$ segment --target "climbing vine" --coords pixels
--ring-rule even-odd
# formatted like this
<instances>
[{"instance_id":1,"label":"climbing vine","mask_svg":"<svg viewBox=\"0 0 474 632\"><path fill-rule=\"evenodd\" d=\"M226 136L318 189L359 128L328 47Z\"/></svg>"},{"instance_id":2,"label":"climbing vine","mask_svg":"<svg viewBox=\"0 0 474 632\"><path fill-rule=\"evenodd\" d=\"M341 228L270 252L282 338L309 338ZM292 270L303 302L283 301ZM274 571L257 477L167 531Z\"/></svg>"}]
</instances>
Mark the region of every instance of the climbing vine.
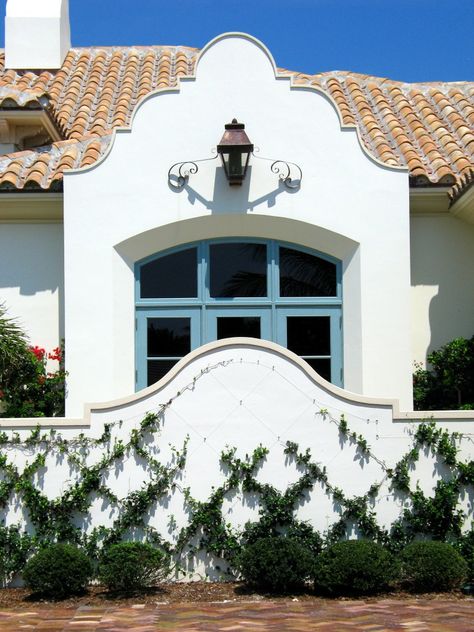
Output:
<instances>
[{"instance_id":1,"label":"climbing vine","mask_svg":"<svg viewBox=\"0 0 474 632\"><path fill-rule=\"evenodd\" d=\"M166 410L183 392L179 392L156 412L147 414L125 441L117 436L123 422L105 424L102 435L96 438L80 434L72 439L65 439L55 429L45 433L38 425L25 440L17 433L0 433L0 508L7 508L14 494L28 514L33 533L22 532L20 526L0 527L0 571L5 582L22 568L32 551L51 541L68 541L82 546L96 559L102 547L130 537L138 530L149 540L172 554L179 569L185 558L202 550L226 561L230 572L243 545L270 535L284 534L300 540L316 554L325 546L348 536L350 529L356 528L361 535L396 550L417 536L460 542L466 515L458 507L460 496L467 486L474 485L474 462L458 461L459 445L462 435L440 428L432 421L420 423L413 434L413 445L392 468L377 457L366 439L352 430L344 416L337 419L322 408L318 414L324 421L336 424L342 441L354 446L362 459L378 462L383 475L361 496L349 497L329 480L327 472L313 457L311 450L288 440L283 447L285 460L294 462L300 474L298 479L283 491L258 479L258 473L269 453L269 448L260 445L243 458L238 456L236 447L227 447L219 457L226 474L224 482L212 491L207 501L196 501L189 488L182 489L189 516L189 523L179 530L173 515L168 526L177 533L173 545L146 521L152 505L174 492L179 485L179 478L186 465L189 437L179 448L171 447L172 458L163 464L148 447L154 435L159 435ZM315 484L320 484L332 499L340 518L322 534L297 517L298 504L304 503ZM50 455L65 459L77 474L76 480L57 498L50 500L34 482ZM140 489L131 492L124 498L118 498L107 485L107 472L123 464L124 459L136 457L146 464L149 476ZM452 472L449 480L438 480L433 496L426 496L418 486L410 487L410 471L418 460L421 452L429 450L440 459ZM258 498L258 518L237 529L227 522L223 513L224 500L234 493L253 494ZM383 484L388 483L394 493L402 495L406 502L401 517L387 529L378 525L373 505ZM98 526L86 535L74 524L75 517L88 513L96 495L117 508L118 516L110 527ZM35 456L21 471L9 452L28 448ZM94 452L100 450L101 456L97 463L89 464Z\"/></svg>"}]
</instances>

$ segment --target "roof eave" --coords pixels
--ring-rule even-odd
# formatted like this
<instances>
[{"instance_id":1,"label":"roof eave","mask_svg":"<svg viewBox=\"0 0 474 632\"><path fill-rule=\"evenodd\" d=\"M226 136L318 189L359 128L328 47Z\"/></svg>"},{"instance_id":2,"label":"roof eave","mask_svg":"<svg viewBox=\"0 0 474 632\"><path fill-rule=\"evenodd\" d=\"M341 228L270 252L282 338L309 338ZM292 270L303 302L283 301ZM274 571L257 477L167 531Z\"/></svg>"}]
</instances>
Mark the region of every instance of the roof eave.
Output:
<instances>
[{"instance_id":1,"label":"roof eave","mask_svg":"<svg viewBox=\"0 0 474 632\"><path fill-rule=\"evenodd\" d=\"M60 223L63 219L63 194L58 192L31 190L22 190L14 191L0 191L0 223Z\"/></svg>"},{"instance_id":2,"label":"roof eave","mask_svg":"<svg viewBox=\"0 0 474 632\"><path fill-rule=\"evenodd\" d=\"M410 186L410 210L412 214L436 214L449 212L449 204L450 200L449 195L453 187L440 184L433 184L428 186Z\"/></svg>"},{"instance_id":3,"label":"roof eave","mask_svg":"<svg viewBox=\"0 0 474 632\"><path fill-rule=\"evenodd\" d=\"M55 119L54 114L48 109L38 109L17 107L19 108L0 108L0 119L11 121L18 123L22 121L30 121L34 120L44 127L53 142L57 142L65 139L65 134Z\"/></svg>"},{"instance_id":4,"label":"roof eave","mask_svg":"<svg viewBox=\"0 0 474 632\"><path fill-rule=\"evenodd\" d=\"M450 207L450 211L453 215L470 223L474 224L474 180L472 180L459 197L452 202Z\"/></svg>"}]
</instances>

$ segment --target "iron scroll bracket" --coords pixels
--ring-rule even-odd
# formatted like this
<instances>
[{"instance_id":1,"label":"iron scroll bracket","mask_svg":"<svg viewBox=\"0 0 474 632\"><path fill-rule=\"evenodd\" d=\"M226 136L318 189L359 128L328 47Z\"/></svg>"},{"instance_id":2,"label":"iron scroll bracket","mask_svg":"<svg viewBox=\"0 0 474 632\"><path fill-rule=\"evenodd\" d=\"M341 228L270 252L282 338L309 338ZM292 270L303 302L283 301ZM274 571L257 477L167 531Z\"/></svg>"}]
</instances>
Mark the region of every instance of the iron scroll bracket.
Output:
<instances>
[{"instance_id":1,"label":"iron scroll bracket","mask_svg":"<svg viewBox=\"0 0 474 632\"><path fill-rule=\"evenodd\" d=\"M196 174L199 170L198 163L206 162L215 160L218 156L217 152L214 156L207 158L192 161L190 160L175 163L170 168L168 172L168 185L173 189L177 191L181 191L187 183L190 175Z\"/></svg>"},{"instance_id":2,"label":"iron scroll bracket","mask_svg":"<svg viewBox=\"0 0 474 632\"><path fill-rule=\"evenodd\" d=\"M256 155L259 150L257 147L254 153L252 153L253 157L259 160L264 160L272 163L270 167L272 173L276 174L285 187L291 190L298 190L301 186L303 174L302 170L297 164L289 161L281 160L277 160Z\"/></svg>"},{"instance_id":3,"label":"iron scroll bracket","mask_svg":"<svg viewBox=\"0 0 474 632\"><path fill-rule=\"evenodd\" d=\"M294 191L300 189L303 175L301 168L295 163L283 160L277 160L256 155L259 150L256 148L252 155L255 159L267 161L272 163L270 167L271 172L277 175L279 179L286 188ZM189 179L190 175L195 175L199 170L199 163L214 161L219 157L216 152L212 157L196 160L189 160L175 163L170 168L168 172L168 183L171 188L176 191L181 191L184 187Z\"/></svg>"}]
</instances>

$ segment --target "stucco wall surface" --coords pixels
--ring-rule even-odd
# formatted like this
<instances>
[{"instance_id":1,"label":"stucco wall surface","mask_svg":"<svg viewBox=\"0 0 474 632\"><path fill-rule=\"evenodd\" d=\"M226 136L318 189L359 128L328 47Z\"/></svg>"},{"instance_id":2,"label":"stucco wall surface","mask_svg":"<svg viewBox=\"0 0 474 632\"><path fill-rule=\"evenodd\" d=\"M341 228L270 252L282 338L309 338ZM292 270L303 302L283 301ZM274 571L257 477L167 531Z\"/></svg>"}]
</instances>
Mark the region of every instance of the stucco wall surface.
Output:
<instances>
[{"instance_id":1,"label":"stucco wall surface","mask_svg":"<svg viewBox=\"0 0 474 632\"><path fill-rule=\"evenodd\" d=\"M59 69L71 45L69 14L69 0L63 0L11 0L7 0L5 24L5 60L6 68L25 69Z\"/></svg>"},{"instance_id":2,"label":"stucco wall surface","mask_svg":"<svg viewBox=\"0 0 474 632\"><path fill-rule=\"evenodd\" d=\"M474 278L472 272L474 268L474 226L447 214L416 215L411 218L411 258L413 361L425 363L427 354L457 337L471 338L474 334Z\"/></svg>"},{"instance_id":3,"label":"stucco wall surface","mask_svg":"<svg viewBox=\"0 0 474 632\"><path fill-rule=\"evenodd\" d=\"M343 260L344 385L351 390L373 396L398 397L405 408L411 408L411 363L409 253L409 206L407 171L382 166L364 152L353 129L342 129L335 106L323 95L307 88L292 88L289 78L276 78L273 59L260 43L245 35L226 35L212 42L201 54L194 79L182 81L179 90L164 91L146 99L136 111L131 130L118 131L109 154L97 166L65 176L65 311L69 380L68 415L79 415L84 401L111 399L133 392L135 380L134 351L134 262L163 249L199 239L227 236L267 237L306 245ZM167 171L173 163L211 157L227 123L234 117L245 123L250 139L260 150L252 160L244 186L229 188L218 160L199 163L199 172L191 177L181 193L168 186ZM270 170L271 162L257 158L281 159L298 163L304 175L300 189L290 193Z\"/></svg>"},{"instance_id":4,"label":"stucco wall surface","mask_svg":"<svg viewBox=\"0 0 474 632\"><path fill-rule=\"evenodd\" d=\"M306 467L284 452L289 442L298 443L300 453L310 452L311 460L326 471L330 488L317 481L294 506L295 515L323 533L340 519L343 509L331 490L339 488L348 499L364 496L373 485L380 486L369 502L379 526L388 529L411 504L409 495L393 488L388 473L413 446L417 421L396 419L397 407L395 402L369 400L334 387L325 382L295 355L274 344L237 339L211 344L189 355L163 381L127 400L93 407L87 412L90 428L76 419L77 426L65 427L60 420L45 420L56 432L56 438L73 439L80 431L90 437L101 437L106 424L110 424L110 444L83 453L82 463L68 461L65 450L49 450L43 467L32 477L35 486L51 500L57 499L80 482L82 464L93 467L121 441L127 448L122 456L112 461L100 475L101 484L117 496L117 502L111 502L102 491L92 493L90 509L74 515L74 523L83 535L91 535L96 527L115 527L135 492L146 489L149 483L157 480L156 461L166 468L172 467L178 450L187 442L185 463L159 498L144 510L144 525L130 528L125 537L144 538L147 527L153 527L166 542L175 545L180 534L193 518L193 501L206 502L215 489L227 481L231 473L222 460L222 453L235 448L235 457L247 462L256 448L265 446L269 453L256 465L254 475L258 481L272 485L282 493L307 473ZM417 484L428 497L432 496L439 480L453 478L453 470L429 449L421 449L419 461L409 466L410 489L415 492ZM225 522L239 532L249 520L259 520L260 494L243 492L239 487L225 494L221 512ZM455 419L445 419L439 426L467 435L456 442L459 460L470 461L474 456L473 442L474 418L463 412ZM193 554L187 548L182 561L190 576L218 577L227 565L204 552ZM31 534L36 532L20 495L14 495L0 514L7 526L21 522ZM159 427L144 434L138 446L155 460L155 470L130 441L133 431L139 429L146 413L158 413ZM36 450L24 443L7 451L7 457L20 471L35 459ZM472 495L466 493L459 496L458 507L465 512L464 530L472 524ZM365 452L338 426L343 416L349 430L366 439L370 452ZM17 431L24 440L30 432L2 419L2 431ZM347 537L357 537L359 531L355 524L347 521Z\"/></svg>"},{"instance_id":5,"label":"stucco wall surface","mask_svg":"<svg viewBox=\"0 0 474 632\"><path fill-rule=\"evenodd\" d=\"M26 332L32 345L40 346L49 351L58 346L64 334L63 321L63 224L55 223L45 224L5 223L0 225L0 302L4 303L8 309L8 315L16 319Z\"/></svg>"}]
</instances>

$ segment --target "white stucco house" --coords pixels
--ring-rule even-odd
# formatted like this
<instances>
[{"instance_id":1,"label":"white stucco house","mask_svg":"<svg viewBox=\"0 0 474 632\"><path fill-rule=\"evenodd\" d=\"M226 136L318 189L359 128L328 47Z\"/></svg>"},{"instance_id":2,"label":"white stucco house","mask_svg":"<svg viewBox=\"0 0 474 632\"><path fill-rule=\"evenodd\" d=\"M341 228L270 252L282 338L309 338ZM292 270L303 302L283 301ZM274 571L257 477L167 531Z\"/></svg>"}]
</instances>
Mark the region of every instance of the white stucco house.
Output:
<instances>
[{"instance_id":1,"label":"white stucco house","mask_svg":"<svg viewBox=\"0 0 474 632\"><path fill-rule=\"evenodd\" d=\"M8 531L95 547L122 539L147 539L169 546L189 577L222 577L222 532L233 537L270 513L267 490L286 500L291 523L337 537L457 539L473 530L474 411L463 411L425 412L412 410L412 375L415 361L424 364L428 353L456 337L474 335L474 83L407 84L340 70L310 76L277 68L270 50L250 35L228 32L199 50L177 46L71 48L67 0L7 0L5 55L0 58L0 301L27 331L32 344L51 350L65 338L67 391L66 418L0 419L0 534ZM212 522L196 518L196 507L213 506ZM218 545L212 545L211 523L217 525Z\"/></svg>"},{"instance_id":2,"label":"white stucco house","mask_svg":"<svg viewBox=\"0 0 474 632\"><path fill-rule=\"evenodd\" d=\"M67 417L81 418L85 404L127 397L162 378L178 360L207 343L233 336L259 338L286 347L307 361L323 378L359 396L397 399L402 410L411 410L413 362L425 363L427 353L457 336L473 336L474 324L474 85L469 82L409 84L343 71L308 76L277 68L270 51L248 34L230 33L216 38L200 51L185 47L71 48L67 0L8 0L6 20L6 48L0 78L0 298L28 332L32 343L51 349L65 338L68 376ZM229 176L218 152L237 139L246 159L231 157Z\"/></svg>"}]
</instances>

